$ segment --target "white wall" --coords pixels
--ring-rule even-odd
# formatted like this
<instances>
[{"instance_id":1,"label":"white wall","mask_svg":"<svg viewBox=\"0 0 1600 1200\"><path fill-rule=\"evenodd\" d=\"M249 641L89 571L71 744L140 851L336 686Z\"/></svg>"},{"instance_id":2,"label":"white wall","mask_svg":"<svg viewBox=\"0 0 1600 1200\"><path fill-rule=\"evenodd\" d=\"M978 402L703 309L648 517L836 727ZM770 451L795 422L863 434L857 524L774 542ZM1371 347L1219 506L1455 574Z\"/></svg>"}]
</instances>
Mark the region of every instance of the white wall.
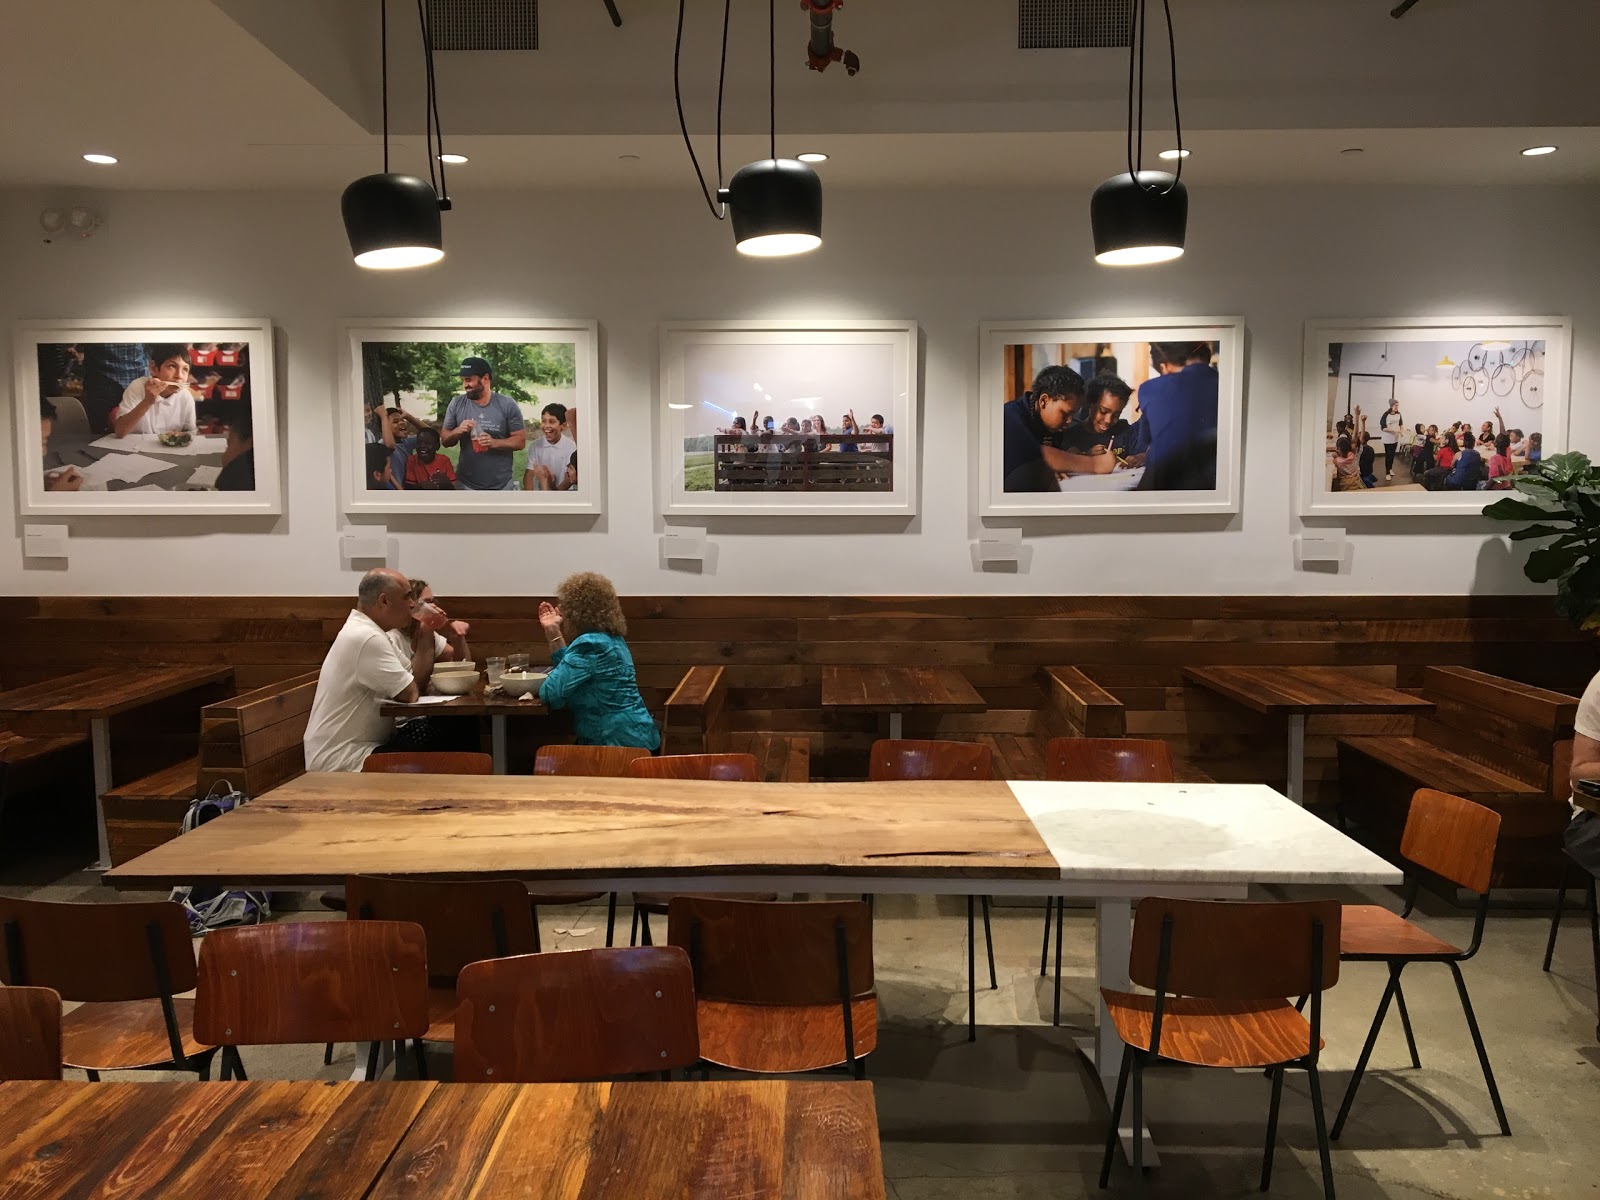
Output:
<instances>
[{"instance_id":1,"label":"white wall","mask_svg":"<svg viewBox=\"0 0 1600 1200\"><path fill-rule=\"evenodd\" d=\"M335 194L107 193L95 198L109 225L88 243L40 245L35 218L41 205L82 195L0 194L0 318L269 315L277 326L287 471L286 516L242 523L210 519L75 520L67 569L22 559L14 488L0 492L0 594L335 594L353 591L356 576L339 559L334 468L335 322L343 317L569 315L600 320L607 429L606 512L602 518L391 517L401 568L423 573L443 591L541 595L571 569L599 568L631 594L1459 593L1529 591L1509 546L1479 519L1352 520L1353 565L1341 575L1294 570L1291 473L1305 318L1510 313L1569 315L1574 321L1573 444L1600 445L1600 292L1592 283L1600 252L1595 189L1208 189L1196 171L1188 254L1175 266L1122 272L1095 267L1088 246L1087 194L1048 192L829 193L824 250L788 263L742 260L702 206L686 170L684 187L666 195L463 194L446 220L447 260L438 268L399 276L362 273L348 261ZM1248 329L1244 511L1235 518L1072 519L1027 522L1021 571L981 571L974 565L977 331L980 320L1024 317L1243 313ZM760 317L915 317L923 334L922 485L917 519L711 521L713 556L702 573L668 568L659 556L655 458L656 326L661 319ZM14 463L10 412L0 427L0 462Z\"/></svg>"}]
</instances>

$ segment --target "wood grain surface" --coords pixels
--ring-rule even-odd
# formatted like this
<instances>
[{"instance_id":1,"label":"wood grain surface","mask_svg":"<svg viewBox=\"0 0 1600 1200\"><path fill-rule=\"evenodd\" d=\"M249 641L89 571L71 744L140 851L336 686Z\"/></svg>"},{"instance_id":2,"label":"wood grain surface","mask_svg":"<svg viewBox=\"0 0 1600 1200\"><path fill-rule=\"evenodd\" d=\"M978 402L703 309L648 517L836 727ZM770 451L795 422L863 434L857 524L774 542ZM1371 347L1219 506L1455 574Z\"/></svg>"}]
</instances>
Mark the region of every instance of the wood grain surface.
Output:
<instances>
[{"instance_id":1,"label":"wood grain surface","mask_svg":"<svg viewBox=\"0 0 1600 1200\"><path fill-rule=\"evenodd\" d=\"M708 1200L882 1200L885 1191L872 1089L870 1083L760 1081L441 1086L433 1093L371 1195L376 1200L433 1195L471 1196L476 1200L539 1197L543 1200L609 1200L616 1198L692 1197Z\"/></svg>"},{"instance_id":2,"label":"wood grain surface","mask_svg":"<svg viewBox=\"0 0 1600 1200\"><path fill-rule=\"evenodd\" d=\"M1358 674L1333 668L1317 667L1213 667L1185 667L1183 674L1190 681L1214 691L1259 713L1418 713L1432 709L1431 701L1370 682Z\"/></svg>"},{"instance_id":3,"label":"wood grain surface","mask_svg":"<svg viewBox=\"0 0 1600 1200\"><path fill-rule=\"evenodd\" d=\"M824 666L821 675L821 703L824 708L843 708L881 712L982 712L988 705L959 670L937 668L878 665L846 666Z\"/></svg>"},{"instance_id":4,"label":"wood grain surface","mask_svg":"<svg viewBox=\"0 0 1600 1200\"><path fill-rule=\"evenodd\" d=\"M0 986L0 1081L29 1080L55 1080L60 1078L62 1061L61 1040L61 999L52 989L40 987Z\"/></svg>"},{"instance_id":5,"label":"wood grain surface","mask_svg":"<svg viewBox=\"0 0 1600 1200\"><path fill-rule=\"evenodd\" d=\"M919 878L1059 878L1059 867L1005 783L996 781L827 784L779 784L561 777L380 776L355 773L310 773L105 875L112 886L131 888L246 880L283 886L332 885L351 874L593 880L597 876L794 875L905 876Z\"/></svg>"},{"instance_id":6,"label":"wood grain surface","mask_svg":"<svg viewBox=\"0 0 1600 1200\"><path fill-rule=\"evenodd\" d=\"M210 684L225 682L233 677L231 666L155 665L132 671L105 667L93 668L0 693L0 720L15 732L39 736L61 736L75 733L88 720L109 717Z\"/></svg>"}]
</instances>

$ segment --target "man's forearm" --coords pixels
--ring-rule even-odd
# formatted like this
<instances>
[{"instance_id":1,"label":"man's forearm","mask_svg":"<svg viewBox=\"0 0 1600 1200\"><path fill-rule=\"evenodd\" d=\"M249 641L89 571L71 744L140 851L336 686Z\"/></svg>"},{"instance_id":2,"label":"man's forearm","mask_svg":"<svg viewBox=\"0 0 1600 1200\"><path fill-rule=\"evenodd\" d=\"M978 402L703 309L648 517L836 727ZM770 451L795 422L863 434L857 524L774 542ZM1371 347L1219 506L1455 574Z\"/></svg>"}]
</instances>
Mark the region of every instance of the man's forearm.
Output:
<instances>
[{"instance_id":1,"label":"man's forearm","mask_svg":"<svg viewBox=\"0 0 1600 1200\"><path fill-rule=\"evenodd\" d=\"M411 666L415 684L420 692L425 692L430 681L435 659L435 647L434 636L431 631L421 631L415 642Z\"/></svg>"},{"instance_id":2,"label":"man's forearm","mask_svg":"<svg viewBox=\"0 0 1600 1200\"><path fill-rule=\"evenodd\" d=\"M442 429L440 433L441 444L444 446L454 446L461 438L462 432L459 426Z\"/></svg>"}]
</instances>

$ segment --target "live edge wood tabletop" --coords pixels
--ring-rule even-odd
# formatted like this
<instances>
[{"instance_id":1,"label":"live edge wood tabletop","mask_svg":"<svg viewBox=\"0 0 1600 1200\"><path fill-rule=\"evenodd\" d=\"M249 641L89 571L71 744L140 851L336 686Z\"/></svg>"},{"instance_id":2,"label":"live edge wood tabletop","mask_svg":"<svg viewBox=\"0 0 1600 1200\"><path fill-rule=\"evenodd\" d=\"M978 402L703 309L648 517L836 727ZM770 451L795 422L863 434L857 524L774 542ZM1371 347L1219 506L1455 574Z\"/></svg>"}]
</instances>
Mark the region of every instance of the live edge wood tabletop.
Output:
<instances>
[{"instance_id":1,"label":"live edge wood tabletop","mask_svg":"<svg viewBox=\"0 0 1600 1200\"><path fill-rule=\"evenodd\" d=\"M311 1200L356 1197L557 1197L567 1200L693 1196L709 1200L882 1200L885 1194L872 1085L866 1082L757 1080L716 1082L548 1084L335 1083L320 1081L168 1083L15 1082L0 1084L0 1189L36 1200L88 1196Z\"/></svg>"}]
</instances>

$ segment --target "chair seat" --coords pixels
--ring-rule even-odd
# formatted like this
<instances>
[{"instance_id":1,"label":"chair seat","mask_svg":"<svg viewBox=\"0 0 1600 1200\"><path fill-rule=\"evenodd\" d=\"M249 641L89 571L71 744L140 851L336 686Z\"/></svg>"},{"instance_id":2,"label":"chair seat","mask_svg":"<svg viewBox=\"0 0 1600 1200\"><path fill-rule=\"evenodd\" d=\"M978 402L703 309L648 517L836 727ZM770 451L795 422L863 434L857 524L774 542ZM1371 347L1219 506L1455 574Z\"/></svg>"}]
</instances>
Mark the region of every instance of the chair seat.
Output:
<instances>
[{"instance_id":1,"label":"chair seat","mask_svg":"<svg viewBox=\"0 0 1600 1200\"><path fill-rule=\"evenodd\" d=\"M670 898L681 893L667 893L647 892L633 894L633 907L653 915L667 915ZM711 898L752 901L771 902L777 899L777 893L719 893Z\"/></svg>"},{"instance_id":2,"label":"chair seat","mask_svg":"<svg viewBox=\"0 0 1600 1200\"><path fill-rule=\"evenodd\" d=\"M794 1006L742 1004L701 999L696 1004L701 1060L730 1068L754 1072L775 1073L802 1072L837 1066L845 1062L842 1010L839 1004ZM852 1015L856 1058L865 1057L877 1047L877 1008L875 995L852 1001Z\"/></svg>"},{"instance_id":3,"label":"chair seat","mask_svg":"<svg viewBox=\"0 0 1600 1200\"><path fill-rule=\"evenodd\" d=\"M64 1015L62 1033L63 1066L99 1071L158 1066L172 1062L172 1051L159 998L134 1001L85 1003ZM177 998L174 1003L178 1027L185 1054L192 1056L213 1049L193 1037L193 999Z\"/></svg>"},{"instance_id":4,"label":"chair seat","mask_svg":"<svg viewBox=\"0 0 1600 1200\"><path fill-rule=\"evenodd\" d=\"M428 994L428 1017L429 1027L422 1040L430 1042L453 1043L455 1039L455 1022L460 1003L454 987L446 988L430 987Z\"/></svg>"},{"instance_id":5,"label":"chair seat","mask_svg":"<svg viewBox=\"0 0 1600 1200\"><path fill-rule=\"evenodd\" d=\"M1310 1023L1286 1000L1216 1001L1168 996L1164 1007L1159 1054L1163 1058L1195 1065L1217 1067L1264 1067L1289 1062L1306 1056L1310 1046ZM1115 1027L1125 1043L1142 1050L1150 1050L1154 995L1101 990Z\"/></svg>"},{"instance_id":6,"label":"chair seat","mask_svg":"<svg viewBox=\"0 0 1600 1200\"><path fill-rule=\"evenodd\" d=\"M1398 958L1451 957L1461 953L1457 947L1440 939L1408 920L1379 905L1344 905L1341 914L1340 952L1342 957Z\"/></svg>"},{"instance_id":7,"label":"chair seat","mask_svg":"<svg viewBox=\"0 0 1600 1200\"><path fill-rule=\"evenodd\" d=\"M557 906L587 903L605 898L606 892L538 892L529 894L530 903L535 907Z\"/></svg>"}]
</instances>

